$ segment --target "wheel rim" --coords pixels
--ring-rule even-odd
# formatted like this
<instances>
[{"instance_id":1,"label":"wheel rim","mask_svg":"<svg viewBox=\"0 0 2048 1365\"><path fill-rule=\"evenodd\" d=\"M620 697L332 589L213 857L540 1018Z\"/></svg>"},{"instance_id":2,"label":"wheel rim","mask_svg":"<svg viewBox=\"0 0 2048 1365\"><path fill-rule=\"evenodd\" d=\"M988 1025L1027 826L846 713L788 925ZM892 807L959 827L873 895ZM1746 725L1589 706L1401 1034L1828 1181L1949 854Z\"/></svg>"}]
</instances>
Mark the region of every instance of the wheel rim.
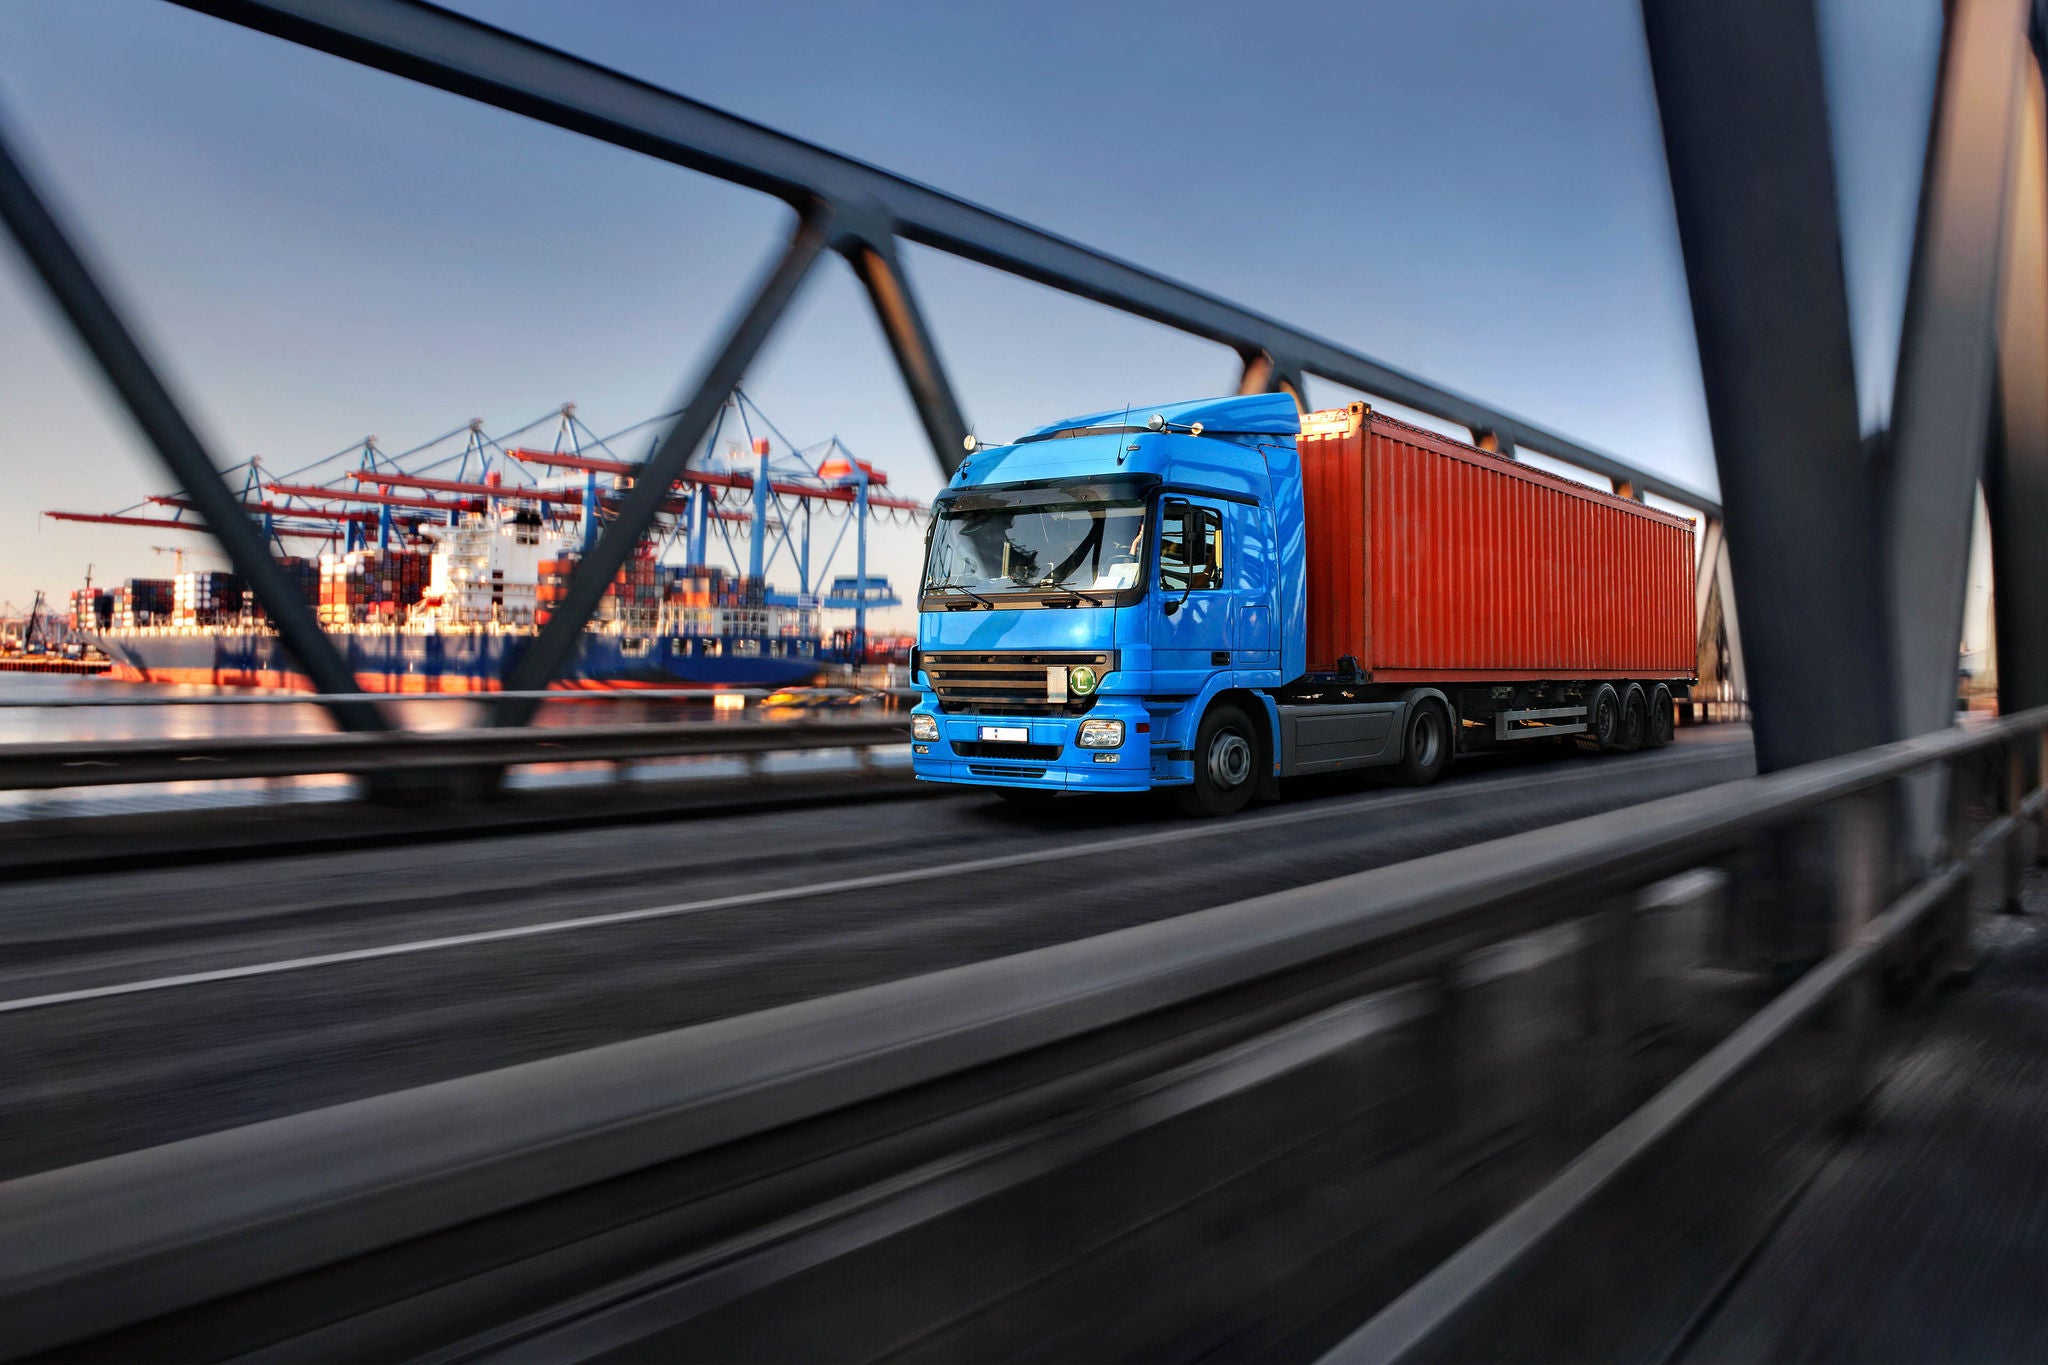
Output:
<instances>
[{"instance_id":1,"label":"wheel rim","mask_svg":"<svg viewBox=\"0 0 2048 1365\"><path fill-rule=\"evenodd\" d=\"M1611 701L1604 699L1599 706L1596 718L1597 736L1603 743L1611 741L1614 737L1618 722L1616 707Z\"/></svg>"},{"instance_id":2,"label":"wheel rim","mask_svg":"<svg viewBox=\"0 0 2048 1365\"><path fill-rule=\"evenodd\" d=\"M1416 765L1423 768L1433 767L1437 761L1441 742L1435 712L1426 710L1419 713L1414 734L1413 752Z\"/></svg>"},{"instance_id":3,"label":"wheel rim","mask_svg":"<svg viewBox=\"0 0 2048 1365\"><path fill-rule=\"evenodd\" d=\"M1249 779L1252 765L1252 751L1249 743L1241 734L1226 730L1217 734L1211 744L1207 757L1207 767L1210 778L1219 788L1234 788Z\"/></svg>"}]
</instances>

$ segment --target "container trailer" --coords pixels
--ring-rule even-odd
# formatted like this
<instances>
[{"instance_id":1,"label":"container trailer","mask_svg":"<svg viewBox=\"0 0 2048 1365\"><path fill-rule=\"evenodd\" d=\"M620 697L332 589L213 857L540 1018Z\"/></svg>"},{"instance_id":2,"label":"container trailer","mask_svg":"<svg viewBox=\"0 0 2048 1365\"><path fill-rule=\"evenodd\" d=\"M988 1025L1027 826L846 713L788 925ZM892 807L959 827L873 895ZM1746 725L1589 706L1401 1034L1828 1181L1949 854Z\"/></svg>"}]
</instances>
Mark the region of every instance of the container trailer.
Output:
<instances>
[{"instance_id":1,"label":"container trailer","mask_svg":"<svg viewBox=\"0 0 2048 1365\"><path fill-rule=\"evenodd\" d=\"M1000 446L975 446L936 501L928 537L913 674L923 695L913 710L913 770L922 780L988 787L1015 801L1040 801L1063 792L1133 792L1169 787L1190 814L1228 815L1293 776L1386 766L1416 785L1436 780L1456 755L1545 740L1616 752L1669 743L1676 704L1696 681L1693 523L1352 404L1303 416L1285 394L1178 403L1135 423L1123 410L1067 419Z\"/></svg>"}]
</instances>

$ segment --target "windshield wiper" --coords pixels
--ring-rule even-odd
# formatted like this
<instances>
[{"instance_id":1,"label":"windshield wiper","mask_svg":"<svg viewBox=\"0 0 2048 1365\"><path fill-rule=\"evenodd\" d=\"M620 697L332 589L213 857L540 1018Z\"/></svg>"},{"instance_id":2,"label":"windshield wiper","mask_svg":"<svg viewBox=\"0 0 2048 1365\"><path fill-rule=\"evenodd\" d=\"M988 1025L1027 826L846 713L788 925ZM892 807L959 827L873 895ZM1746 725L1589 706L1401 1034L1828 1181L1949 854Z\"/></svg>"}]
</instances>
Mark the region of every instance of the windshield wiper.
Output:
<instances>
[{"instance_id":1,"label":"windshield wiper","mask_svg":"<svg viewBox=\"0 0 2048 1365\"><path fill-rule=\"evenodd\" d=\"M927 591L937 591L952 590L964 594L983 606L992 610L995 604L989 599L960 584L949 581L928 585Z\"/></svg>"},{"instance_id":2,"label":"windshield wiper","mask_svg":"<svg viewBox=\"0 0 2048 1365\"><path fill-rule=\"evenodd\" d=\"M1074 605L1084 599L1092 606L1101 606L1105 604L1104 600L1064 582L1049 577L1031 586L1036 590L1052 589L1066 592L1076 600L1065 605Z\"/></svg>"}]
</instances>

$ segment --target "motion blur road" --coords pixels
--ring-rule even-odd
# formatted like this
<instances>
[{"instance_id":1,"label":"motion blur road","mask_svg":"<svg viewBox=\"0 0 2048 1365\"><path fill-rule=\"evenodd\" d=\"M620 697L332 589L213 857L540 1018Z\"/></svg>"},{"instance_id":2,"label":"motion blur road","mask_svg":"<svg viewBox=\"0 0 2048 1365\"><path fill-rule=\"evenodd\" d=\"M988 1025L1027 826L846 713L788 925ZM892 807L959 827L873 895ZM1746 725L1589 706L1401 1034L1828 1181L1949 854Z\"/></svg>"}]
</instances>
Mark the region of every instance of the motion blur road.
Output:
<instances>
[{"instance_id":1,"label":"motion blur road","mask_svg":"<svg viewBox=\"0 0 2048 1365\"><path fill-rule=\"evenodd\" d=\"M1125 927L1726 781L1754 771L1745 727L1689 729L1666 751L1596 758L1551 754L1462 762L1440 786L1418 792L1358 779L1321 782L1228 822L1184 822L1153 801L1071 800L1031 814L978 794L417 845L21 883L7 888L0 924L0 1179L325 1105Z\"/></svg>"}]
</instances>

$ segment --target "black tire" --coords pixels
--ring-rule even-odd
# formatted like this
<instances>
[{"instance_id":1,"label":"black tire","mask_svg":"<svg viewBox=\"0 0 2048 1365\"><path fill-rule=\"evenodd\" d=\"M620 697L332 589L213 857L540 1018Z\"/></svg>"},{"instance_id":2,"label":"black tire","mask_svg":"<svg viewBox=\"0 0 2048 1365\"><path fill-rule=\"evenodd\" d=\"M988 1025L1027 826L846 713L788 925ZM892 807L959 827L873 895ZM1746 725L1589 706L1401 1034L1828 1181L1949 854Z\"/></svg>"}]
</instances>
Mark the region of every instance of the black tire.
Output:
<instances>
[{"instance_id":1,"label":"black tire","mask_svg":"<svg viewBox=\"0 0 2048 1365\"><path fill-rule=\"evenodd\" d=\"M1172 788L1176 804L1183 813L1204 819L1234 814L1250 802L1256 788L1263 746L1257 731L1242 707L1225 701L1212 706L1201 721L1193 750L1195 779L1192 785Z\"/></svg>"},{"instance_id":2,"label":"black tire","mask_svg":"<svg viewBox=\"0 0 2048 1365\"><path fill-rule=\"evenodd\" d=\"M1675 736L1674 700L1668 686L1660 683L1651 690L1649 702L1649 724L1645 737L1645 748L1662 748L1672 743Z\"/></svg>"},{"instance_id":3,"label":"black tire","mask_svg":"<svg viewBox=\"0 0 2048 1365\"><path fill-rule=\"evenodd\" d=\"M1622 712L1620 696L1611 684L1601 683L1587 697L1587 730L1574 738L1582 752L1600 752L1612 750L1621 728Z\"/></svg>"},{"instance_id":4,"label":"black tire","mask_svg":"<svg viewBox=\"0 0 2048 1365\"><path fill-rule=\"evenodd\" d=\"M1403 737L1402 757L1396 771L1400 781L1406 785L1425 786L1437 780L1449 766L1452 757L1453 741L1448 716L1441 704L1433 700L1423 700L1410 708Z\"/></svg>"},{"instance_id":5,"label":"black tire","mask_svg":"<svg viewBox=\"0 0 2048 1365\"><path fill-rule=\"evenodd\" d=\"M1057 792L1040 789L1016 788L996 788L996 795L1008 804L1025 809L1042 809L1052 803L1058 796Z\"/></svg>"},{"instance_id":6,"label":"black tire","mask_svg":"<svg viewBox=\"0 0 2048 1365\"><path fill-rule=\"evenodd\" d=\"M1630 683L1623 696L1621 726L1613 747L1616 752L1634 752L1644 747L1649 726L1647 699L1641 685Z\"/></svg>"}]
</instances>

